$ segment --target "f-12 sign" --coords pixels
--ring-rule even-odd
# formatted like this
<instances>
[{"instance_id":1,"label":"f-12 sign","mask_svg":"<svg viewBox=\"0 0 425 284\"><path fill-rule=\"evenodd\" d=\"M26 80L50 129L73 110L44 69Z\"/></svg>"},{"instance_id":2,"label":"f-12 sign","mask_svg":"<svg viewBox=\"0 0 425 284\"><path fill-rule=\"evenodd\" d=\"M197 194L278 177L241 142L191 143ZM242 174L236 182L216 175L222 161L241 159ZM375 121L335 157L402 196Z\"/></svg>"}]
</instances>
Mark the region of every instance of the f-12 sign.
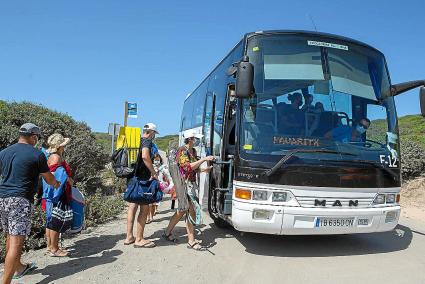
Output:
<instances>
[{"instance_id":1,"label":"f-12 sign","mask_svg":"<svg viewBox=\"0 0 425 284\"><path fill-rule=\"evenodd\" d=\"M380 155L380 163L383 164L388 165L388 167L393 168L397 168L398 166L398 161L397 157L389 155Z\"/></svg>"}]
</instances>

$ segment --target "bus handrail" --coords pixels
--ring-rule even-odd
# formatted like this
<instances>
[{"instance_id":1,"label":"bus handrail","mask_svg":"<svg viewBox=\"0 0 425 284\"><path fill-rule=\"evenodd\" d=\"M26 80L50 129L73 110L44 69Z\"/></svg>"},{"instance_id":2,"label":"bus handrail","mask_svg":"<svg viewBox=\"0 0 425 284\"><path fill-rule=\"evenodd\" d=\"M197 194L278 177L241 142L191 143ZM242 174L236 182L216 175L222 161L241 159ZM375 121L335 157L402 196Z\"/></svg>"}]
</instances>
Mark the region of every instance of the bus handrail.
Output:
<instances>
[{"instance_id":1,"label":"bus handrail","mask_svg":"<svg viewBox=\"0 0 425 284\"><path fill-rule=\"evenodd\" d=\"M227 161L215 160L214 159L213 163L219 165L229 165L229 168L228 173L229 179L227 188L215 188L215 190L222 192L232 192L233 186L233 180L232 176L233 170L233 165L234 163L233 158L232 158Z\"/></svg>"}]
</instances>

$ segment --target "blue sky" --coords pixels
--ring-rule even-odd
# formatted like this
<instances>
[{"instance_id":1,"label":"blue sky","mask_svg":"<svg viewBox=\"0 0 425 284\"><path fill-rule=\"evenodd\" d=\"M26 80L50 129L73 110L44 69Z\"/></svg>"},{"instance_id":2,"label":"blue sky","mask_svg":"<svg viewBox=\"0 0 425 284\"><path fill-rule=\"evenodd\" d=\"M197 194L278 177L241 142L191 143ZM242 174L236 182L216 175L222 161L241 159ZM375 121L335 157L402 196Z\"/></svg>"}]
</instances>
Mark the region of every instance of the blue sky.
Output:
<instances>
[{"instance_id":1,"label":"blue sky","mask_svg":"<svg viewBox=\"0 0 425 284\"><path fill-rule=\"evenodd\" d=\"M200 82L246 32L273 29L314 29L309 16L311 15L319 31L347 36L367 43L379 49L386 55L393 83L425 78L425 32L424 15L425 1L408 1L360 0L352 1L249 1L113 1L109 0L89 1L28 1L0 1L0 99L11 101L31 101L68 114L80 121L85 121L96 131L106 131L109 122L123 123L124 100L139 102L139 119L129 119L129 125L140 126L149 121L156 122L162 134L177 133L183 100ZM419 113L418 89L396 98L399 115Z\"/></svg>"}]
</instances>

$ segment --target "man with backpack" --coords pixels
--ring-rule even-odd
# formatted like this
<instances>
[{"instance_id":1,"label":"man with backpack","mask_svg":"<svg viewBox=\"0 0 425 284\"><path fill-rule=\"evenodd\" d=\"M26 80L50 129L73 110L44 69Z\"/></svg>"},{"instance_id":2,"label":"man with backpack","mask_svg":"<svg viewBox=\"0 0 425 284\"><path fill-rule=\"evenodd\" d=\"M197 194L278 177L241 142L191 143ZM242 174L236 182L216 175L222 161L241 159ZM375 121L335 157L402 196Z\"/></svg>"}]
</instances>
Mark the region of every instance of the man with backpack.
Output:
<instances>
[{"instance_id":1,"label":"man with backpack","mask_svg":"<svg viewBox=\"0 0 425 284\"><path fill-rule=\"evenodd\" d=\"M40 173L47 183L57 188L61 185L50 172L45 155L40 151L34 148L38 142L41 132L39 127L31 123L26 123L19 128L19 142L8 147L0 152L0 223L7 239L5 264L3 276L3 283L7 284L11 282L12 278L18 279L36 268L34 263L24 265L21 262L21 256L23 244L26 236L30 234L31 228L31 218L33 206L32 203Z\"/></svg>"},{"instance_id":2,"label":"man with backpack","mask_svg":"<svg viewBox=\"0 0 425 284\"><path fill-rule=\"evenodd\" d=\"M153 202L143 201L138 203L129 203L127 219L127 236L124 245L129 245L134 243L134 248L154 248L156 244L149 240L145 240L143 237L145 224L149 211L149 203ZM153 140L158 133L156 125L152 123L147 123L143 128L143 132L140 143L140 151L137 164L136 162L135 176L141 180L158 179L157 174L153 166L153 156L152 154ZM133 234L133 226L137 210L140 206L139 214L137 218L136 237Z\"/></svg>"}]
</instances>

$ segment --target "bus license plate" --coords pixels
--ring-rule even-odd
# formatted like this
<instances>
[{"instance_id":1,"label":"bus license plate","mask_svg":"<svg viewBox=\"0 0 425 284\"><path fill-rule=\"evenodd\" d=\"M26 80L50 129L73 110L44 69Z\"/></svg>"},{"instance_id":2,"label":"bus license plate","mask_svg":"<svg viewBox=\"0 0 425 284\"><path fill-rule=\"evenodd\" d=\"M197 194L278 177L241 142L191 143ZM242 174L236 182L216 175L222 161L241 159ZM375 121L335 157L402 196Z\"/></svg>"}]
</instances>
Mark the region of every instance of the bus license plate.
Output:
<instances>
[{"instance_id":1,"label":"bus license plate","mask_svg":"<svg viewBox=\"0 0 425 284\"><path fill-rule=\"evenodd\" d=\"M352 227L354 224L354 218L317 218L316 223L316 227Z\"/></svg>"}]
</instances>

